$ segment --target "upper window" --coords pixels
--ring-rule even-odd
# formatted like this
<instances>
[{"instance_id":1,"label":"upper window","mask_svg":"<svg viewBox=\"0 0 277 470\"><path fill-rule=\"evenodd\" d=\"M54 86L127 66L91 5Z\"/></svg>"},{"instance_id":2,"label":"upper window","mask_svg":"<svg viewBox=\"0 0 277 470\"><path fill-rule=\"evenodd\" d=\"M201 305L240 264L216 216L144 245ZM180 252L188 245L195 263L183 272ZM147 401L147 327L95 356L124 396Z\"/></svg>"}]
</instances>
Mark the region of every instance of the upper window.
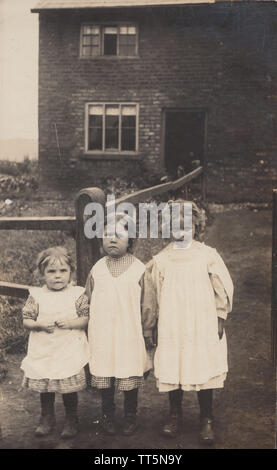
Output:
<instances>
[{"instance_id":1,"label":"upper window","mask_svg":"<svg viewBox=\"0 0 277 470\"><path fill-rule=\"evenodd\" d=\"M90 103L87 107L87 141L86 150L94 152L104 152L108 153L113 152L136 152L138 149L138 105L133 103Z\"/></svg>"},{"instance_id":2,"label":"upper window","mask_svg":"<svg viewBox=\"0 0 277 470\"><path fill-rule=\"evenodd\" d=\"M81 57L90 58L88 57L107 56L132 57L137 55L137 51L138 47L137 42L137 28L134 24L116 25L92 24L87 24L82 26L81 35Z\"/></svg>"}]
</instances>

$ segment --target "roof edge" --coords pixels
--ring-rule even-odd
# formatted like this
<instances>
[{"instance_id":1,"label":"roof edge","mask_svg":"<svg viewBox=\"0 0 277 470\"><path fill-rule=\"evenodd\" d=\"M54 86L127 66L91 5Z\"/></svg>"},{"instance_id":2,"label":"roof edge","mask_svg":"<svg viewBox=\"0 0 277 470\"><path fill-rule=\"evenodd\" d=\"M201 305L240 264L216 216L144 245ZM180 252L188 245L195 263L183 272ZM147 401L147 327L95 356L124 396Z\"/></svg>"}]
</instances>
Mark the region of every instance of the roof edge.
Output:
<instances>
[{"instance_id":1,"label":"roof edge","mask_svg":"<svg viewBox=\"0 0 277 470\"><path fill-rule=\"evenodd\" d=\"M141 5L137 4L119 5L114 5L104 4L100 5L98 4L94 5L76 6L62 6L57 7L53 6L49 7L35 7L31 9L31 13L38 13L46 11L52 11L81 10L105 9L140 8L155 8L177 6L185 6L190 5L190 6L207 4L230 3L276 3L277 0L193 0L186 2L182 3L177 0L175 4L174 0L172 3L163 3L157 4L153 3Z\"/></svg>"},{"instance_id":2,"label":"roof edge","mask_svg":"<svg viewBox=\"0 0 277 470\"><path fill-rule=\"evenodd\" d=\"M149 8L177 6L196 5L208 4L212 4L216 3L216 0L192 0L187 2L181 3L177 0L175 4L175 2L169 3L151 4L138 5L140 4L116 5L111 5L107 4L103 5L79 6L69 6L57 7L53 6L49 7L35 7L30 9L31 13L39 13L45 11L54 11L61 10L59 11L72 10L83 10L104 9L141 8ZM260 0L263 1L271 1L269 0Z\"/></svg>"}]
</instances>

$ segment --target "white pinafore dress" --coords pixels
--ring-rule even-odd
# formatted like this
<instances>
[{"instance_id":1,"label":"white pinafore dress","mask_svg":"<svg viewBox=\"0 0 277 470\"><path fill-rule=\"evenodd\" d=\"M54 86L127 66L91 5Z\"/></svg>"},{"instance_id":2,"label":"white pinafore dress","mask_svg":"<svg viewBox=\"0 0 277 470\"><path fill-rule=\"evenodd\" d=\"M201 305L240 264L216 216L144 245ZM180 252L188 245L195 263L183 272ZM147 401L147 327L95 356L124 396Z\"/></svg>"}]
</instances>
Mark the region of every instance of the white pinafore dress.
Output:
<instances>
[{"instance_id":1,"label":"white pinafore dress","mask_svg":"<svg viewBox=\"0 0 277 470\"><path fill-rule=\"evenodd\" d=\"M90 318L88 328L88 333L90 353L89 365L91 374L97 377L113 377L118 378L141 377L147 369L147 357L141 323L141 289L139 282L145 270L145 265L136 259L127 270L117 277L113 277L107 266L105 258L101 258L90 271L95 282L90 304Z\"/></svg>"},{"instance_id":2,"label":"white pinafore dress","mask_svg":"<svg viewBox=\"0 0 277 470\"><path fill-rule=\"evenodd\" d=\"M87 338L84 330L74 329L63 329L56 327L53 333L49 333L42 331L31 331L29 337L27 356L22 361L21 368L24 372L27 379L64 379L77 375L88 362L89 354ZM51 291L45 286L41 288L37 287L30 289L30 294L38 304L39 310L37 320L56 321L60 318L74 319L78 317L76 313L75 302L84 292L84 288L70 285L65 289L61 291Z\"/></svg>"},{"instance_id":3,"label":"white pinafore dress","mask_svg":"<svg viewBox=\"0 0 277 470\"><path fill-rule=\"evenodd\" d=\"M155 271L164 277L159 296L158 344L154 360L154 372L159 384L168 384L168 388L158 387L162 391L170 391L170 386L180 386L185 390L198 390L202 388L218 388L213 386L213 380L218 377L225 378L228 370L227 355L227 345L225 331L221 341L218 335L218 322L214 292L209 275L212 271L218 275L224 286L231 305L233 289L232 282L226 267L215 250L203 244L194 241L188 249L177 249L171 248L154 257Z\"/></svg>"}]
</instances>

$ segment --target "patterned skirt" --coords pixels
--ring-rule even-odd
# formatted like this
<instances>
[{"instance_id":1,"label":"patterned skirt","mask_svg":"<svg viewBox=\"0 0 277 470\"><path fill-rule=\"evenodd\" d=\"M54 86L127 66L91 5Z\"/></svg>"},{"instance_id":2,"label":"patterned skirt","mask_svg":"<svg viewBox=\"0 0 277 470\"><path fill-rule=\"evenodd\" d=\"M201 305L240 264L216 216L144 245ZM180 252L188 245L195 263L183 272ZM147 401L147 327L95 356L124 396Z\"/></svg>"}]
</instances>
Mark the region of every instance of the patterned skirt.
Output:
<instances>
[{"instance_id":1,"label":"patterned skirt","mask_svg":"<svg viewBox=\"0 0 277 470\"><path fill-rule=\"evenodd\" d=\"M91 378L91 386L98 389L102 389L109 388L113 386L118 390L123 391L129 391L139 387L143 385L144 379L143 377L139 377L135 376L126 378L104 377L99 377L92 375Z\"/></svg>"},{"instance_id":2,"label":"patterned skirt","mask_svg":"<svg viewBox=\"0 0 277 470\"><path fill-rule=\"evenodd\" d=\"M40 393L48 393L55 392L63 394L77 392L86 388L87 384L85 371L84 367L79 373L73 376L67 378L61 379L33 379L29 378L24 375L22 383L22 387L31 389L36 391Z\"/></svg>"}]
</instances>

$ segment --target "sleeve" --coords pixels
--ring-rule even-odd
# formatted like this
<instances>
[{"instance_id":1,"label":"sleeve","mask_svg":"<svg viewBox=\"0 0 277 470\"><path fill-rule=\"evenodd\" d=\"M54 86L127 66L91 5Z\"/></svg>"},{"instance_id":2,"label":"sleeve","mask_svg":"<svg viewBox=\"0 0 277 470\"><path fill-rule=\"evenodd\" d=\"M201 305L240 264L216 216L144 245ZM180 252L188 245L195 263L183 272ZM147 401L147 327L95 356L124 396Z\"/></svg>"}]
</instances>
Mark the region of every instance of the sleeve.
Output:
<instances>
[{"instance_id":1,"label":"sleeve","mask_svg":"<svg viewBox=\"0 0 277 470\"><path fill-rule=\"evenodd\" d=\"M157 299L156 292L151 273L151 263L149 263L140 281L141 289L141 307L142 325L143 333L144 337L149 337L153 336L153 329L155 328L157 321Z\"/></svg>"},{"instance_id":2,"label":"sleeve","mask_svg":"<svg viewBox=\"0 0 277 470\"><path fill-rule=\"evenodd\" d=\"M85 290L84 295L86 295L88 302L89 305L90 303L90 302L92 294L94 287L94 281L93 276L91 271L88 275L85 287Z\"/></svg>"},{"instance_id":3,"label":"sleeve","mask_svg":"<svg viewBox=\"0 0 277 470\"><path fill-rule=\"evenodd\" d=\"M157 308L159 307L160 297L162 287L164 279L164 276L161 268L160 270L158 264L154 258L149 264L149 268L148 268L151 274L151 276L155 291L156 294Z\"/></svg>"},{"instance_id":4,"label":"sleeve","mask_svg":"<svg viewBox=\"0 0 277 470\"><path fill-rule=\"evenodd\" d=\"M217 314L218 317L223 319L226 320L229 311L228 306L228 297L225 290L223 285L219 277L215 274L210 273L210 277L211 283L213 287L215 296L215 299Z\"/></svg>"},{"instance_id":5,"label":"sleeve","mask_svg":"<svg viewBox=\"0 0 277 470\"><path fill-rule=\"evenodd\" d=\"M211 249L211 253L208 265L208 270L211 282L214 290L215 296L215 300L217 309L218 317L226 319L228 314L232 310L233 294L233 283L228 270L220 255L219 255L215 249Z\"/></svg>"},{"instance_id":6,"label":"sleeve","mask_svg":"<svg viewBox=\"0 0 277 470\"><path fill-rule=\"evenodd\" d=\"M39 311L39 306L38 304L32 295L29 295L24 306L22 311L23 319L31 319L35 321L37 320L37 318Z\"/></svg>"},{"instance_id":7,"label":"sleeve","mask_svg":"<svg viewBox=\"0 0 277 470\"><path fill-rule=\"evenodd\" d=\"M85 293L78 297L78 298L75 303L76 312L78 316L78 317L89 316L89 303L87 295Z\"/></svg>"}]
</instances>

